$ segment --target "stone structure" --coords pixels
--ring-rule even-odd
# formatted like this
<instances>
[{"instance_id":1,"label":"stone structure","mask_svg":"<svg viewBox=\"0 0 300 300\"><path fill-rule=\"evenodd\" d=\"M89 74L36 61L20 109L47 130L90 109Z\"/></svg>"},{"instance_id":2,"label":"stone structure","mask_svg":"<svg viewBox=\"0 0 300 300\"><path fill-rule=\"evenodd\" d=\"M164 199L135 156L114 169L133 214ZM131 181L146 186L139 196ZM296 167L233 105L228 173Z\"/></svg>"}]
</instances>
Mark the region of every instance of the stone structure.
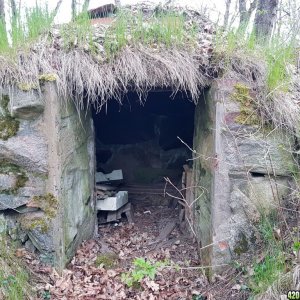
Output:
<instances>
[{"instance_id":1,"label":"stone structure","mask_svg":"<svg viewBox=\"0 0 300 300\"><path fill-rule=\"evenodd\" d=\"M2 94L1 108L2 114L0 121L6 122L7 128L16 120L19 124L18 129L4 139L0 139L0 203L1 231L7 231L13 239L19 240L32 250L32 244L42 254L42 258L54 263L60 268L71 258L79 243L93 235L95 224L95 204L93 196L95 163L93 126L92 119L84 113L79 114L72 102L68 102L64 107L60 107L62 101L58 98L54 84L49 83L44 86L44 92L39 94L33 90L27 92L17 89ZM3 127L1 133L8 130Z\"/></svg>"},{"instance_id":2,"label":"stone structure","mask_svg":"<svg viewBox=\"0 0 300 300\"><path fill-rule=\"evenodd\" d=\"M93 121L90 110L82 111L76 108L72 100L61 99L61 94L74 93L77 102L82 106L83 94L91 92L93 102L99 97L102 105L112 95L120 96L128 88L117 85L132 85L133 90L145 92L156 87L162 80L161 88L175 86L177 90L194 91L193 98L198 96L198 86L210 86L204 93L204 97L198 101L195 112L193 176L192 193L194 223L204 265L212 265L216 272L218 267L252 248L255 243L256 233L255 226L262 210L268 212L288 195L292 184L292 175L295 167L293 155L285 149L295 141L283 132L258 126L255 110L251 110L251 95L255 92L242 81L227 79L226 75L217 72L211 64L213 27L196 12L186 11L187 25L190 29L197 25L199 29L196 49L184 56L178 55L175 61L179 64L188 56L196 58L186 65L191 66L193 85L187 76L179 77L185 70L184 65L177 69L168 68L173 60L163 63L163 55L155 61L159 48L153 49L146 55L139 51L138 65L142 71L137 75L135 67L123 59L117 63L119 68L115 68L106 57L104 45L105 35L108 25L96 25L94 41L99 55L88 59L89 47L63 54L71 65L63 64L59 58L65 47L60 31L55 29L51 34L53 41L43 56L50 70L58 73L51 76L35 74L42 91L38 92L25 86L6 88L0 97L0 233L7 232L12 238L21 242L29 249L37 249L44 260L51 262L61 269L74 254L79 244L93 235L96 221L96 208L94 195L95 179L95 137ZM186 157L185 148L181 153L169 146L163 137L164 150L172 151L158 156L158 160L150 158L153 166L161 165L163 170ZM117 147L113 150L111 164L117 164L124 152L130 152L135 163L139 164L134 151L144 154L145 144L140 151L135 142L130 148ZM5 78L2 82L15 82L7 75L21 73L3 71ZM95 84L90 86L85 85L92 73L96 74ZM77 75L77 66L73 61L79 62L84 53L83 67ZM160 132L165 127L163 120L155 123ZM142 11L147 15L152 15L156 8ZM62 87L62 82L68 87L57 92L57 87ZM37 45L32 54L44 48ZM17 67L22 67L23 56L21 56ZM134 6L130 9L136 14L140 11ZM172 58L170 49L162 51ZM53 81L57 78L62 79L57 86ZM123 65L130 67L123 73ZM177 118L177 126L184 122ZM36 73L44 71L36 67ZM148 74L150 68L156 71ZM93 67L98 60L99 66ZM157 154L157 147L152 151ZM28 62L33 61L29 55Z\"/></svg>"},{"instance_id":3,"label":"stone structure","mask_svg":"<svg viewBox=\"0 0 300 300\"><path fill-rule=\"evenodd\" d=\"M242 125L239 118L243 111L243 104L235 99L236 87L247 84L234 80L223 78L214 82L206 95L206 101L196 107L194 146L196 151L193 167L195 191L194 197L199 197L194 211L195 223L200 245L202 258L205 265L212 265L214 271L218 271L224 264L253 248L257 237L257 224L262 213L267 214L273 210L291 193L293 185L292 175L295 168L295 159L289 150L294 142L289 135L281 131L270 128L262 128L256 124Z\"/></svg>"}]
</instances>

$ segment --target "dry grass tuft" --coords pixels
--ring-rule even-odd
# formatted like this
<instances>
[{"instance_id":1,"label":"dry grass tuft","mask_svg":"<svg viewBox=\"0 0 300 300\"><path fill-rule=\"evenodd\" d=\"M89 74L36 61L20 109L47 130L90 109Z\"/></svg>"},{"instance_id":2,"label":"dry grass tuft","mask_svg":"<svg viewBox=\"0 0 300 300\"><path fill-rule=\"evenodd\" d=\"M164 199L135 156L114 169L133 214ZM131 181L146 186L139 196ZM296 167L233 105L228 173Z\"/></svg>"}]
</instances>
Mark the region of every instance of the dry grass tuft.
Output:
<instances>
[{"instance_id":1,"label":"dry grass tuft","mask_svg":"<svg viewBox=\"0 0 300 300\"><path fill-rule=\"evenodd\" d=\"M42 51L32 52L26 55L21 55L19 60L15 61L0 57L0 86L4 87L15 86L22 86L25 82L27 87L40 89L39 80L41 74L56 74L58 91L62 98L68 99L71 94L79 107L83 109L87 105L96 105L100 108L111 98L115 98L120 101L122 97L129 89L137 92L142 100L149 90L155 88L171 88L176 94L179 90L191 95L192 99L197 102L201 89L209 83L206 76L202 74L199 67L201 63L190 51L175 49L166 49L157 51L141 46L135 48L126 46L117 56L103 63L99 63L94 56L84 50L76 49L69 51L57 51L51 52L46 46Z\"/></svg>"}]
</instances>

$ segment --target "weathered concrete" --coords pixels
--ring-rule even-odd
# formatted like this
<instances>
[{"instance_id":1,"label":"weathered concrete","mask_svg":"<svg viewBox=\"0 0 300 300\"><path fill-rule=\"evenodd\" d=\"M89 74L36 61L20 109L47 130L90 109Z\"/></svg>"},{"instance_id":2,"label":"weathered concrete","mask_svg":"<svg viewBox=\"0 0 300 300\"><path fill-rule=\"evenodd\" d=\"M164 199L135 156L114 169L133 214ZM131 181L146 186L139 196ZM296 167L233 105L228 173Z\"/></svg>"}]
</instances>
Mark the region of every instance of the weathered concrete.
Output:
<instances>
[{"instance_id":1,"label":"weathered concrete","mask_svg":"<svg viewBox=\"0 0 300 300\"><path fill-rule=\"evenodd\" d=\"M217 271L225 264L252 248L255 243L256 226L262 212L267 213L276 207L283 198L289 194L291 189L291 175L294 169L294 161L291 153L287 150L294 141L282 132L269 129L262 129L255 125L243 125L239 123L237 118L241 110L241 104L234 100L232 96L237 81L223 79L213 84L209 92L206 96L206 102L198 105L196 115L194 146L197 152L194 158L194 175L195 185L202 187L195 190L195 197L199 197L195 210L197 234L202 248L201 252L204 263L213 266L213 271Z\"/></svg>"},{"instance_id":2,"label":"weathered concrete","mask_svg":"<svg viewBox=\"0 0 300 300\"><path fill-rule=\"evenodd\" d=\"M127 203L128 203L128 192L126 191L119 191L116 195L115 197L109 197L105 199L101 200L97 200L97 202L96 206L97 210L114 211L116 211Z\"/></svg>"},{"instance_id":3,"label":"weathered concrete","mask_svg":"<svg viewBox=\"0 0 300 300\"><path fill-rule=\"evenodd\" d=\"M79 116L74 104L70 101L65 107L60 106L67 101L59 99L54 83L45 83L43 95L33 91L26 92L15 89L5 94L10 96L7 107L1 108L4 117L9 120L15 120L19 123L18 131L0 140L0 210L5 211L1 216L1 230L6 232L14 239L26 243L29 248L35 247L46 260L61 269L74 253L78 245L93 234L95 226L95 201L93 196L95 159L94 150L94 136L92 118L84 113ZM8 208L11 213L6 215Z\"/></svg>"}]
</instances>

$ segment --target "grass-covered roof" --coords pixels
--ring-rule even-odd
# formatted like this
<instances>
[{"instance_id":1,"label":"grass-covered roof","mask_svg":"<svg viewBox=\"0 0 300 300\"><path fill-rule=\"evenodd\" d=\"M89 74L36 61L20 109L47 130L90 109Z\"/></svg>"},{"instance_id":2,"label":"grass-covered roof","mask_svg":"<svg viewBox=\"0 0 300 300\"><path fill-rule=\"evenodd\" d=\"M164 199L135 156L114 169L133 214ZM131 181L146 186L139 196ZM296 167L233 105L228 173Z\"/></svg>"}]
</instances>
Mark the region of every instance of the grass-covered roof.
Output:
<instances>
[{"instance_id":1,"label":"grass-covered roof","mask_svg":"<svg viewBox=\"0 0 300 300\"><path fill-rule=\"evenodd\" d=\"M208 86L213 81L223 77L234 78L246 85L250 90L255 91L255 96L252 100L256 111L264 122L272 122L275 126L284 127L294 132L299 124L300 107L298 98L299 92L297 73L292 67L295 61L295 48L275 41L263 45L257 42L254 36L240 29L225 33L197 11L180 7L149 4L142 4L127 6L108 16L112 22L91 22L87 13L80 14L72 23L51 27L51 13L39 8L28 14L26 26L17 20L12 25L11 42L0 42L0 87L5 88L16 86L24 90L39 89L45 81L55 81L59 92L63 99L69 99L70 95L81 108L86 107L86 103L101 107L110 97L121 101L122 97L128 90L135 91L142 97L150 90L156 88L165 88L188 93L196 103L204 87ZM250 115L245 114L245 123L252 119ZM0 35L4 33L0 25Z\"/></svg>"}]
</instances>

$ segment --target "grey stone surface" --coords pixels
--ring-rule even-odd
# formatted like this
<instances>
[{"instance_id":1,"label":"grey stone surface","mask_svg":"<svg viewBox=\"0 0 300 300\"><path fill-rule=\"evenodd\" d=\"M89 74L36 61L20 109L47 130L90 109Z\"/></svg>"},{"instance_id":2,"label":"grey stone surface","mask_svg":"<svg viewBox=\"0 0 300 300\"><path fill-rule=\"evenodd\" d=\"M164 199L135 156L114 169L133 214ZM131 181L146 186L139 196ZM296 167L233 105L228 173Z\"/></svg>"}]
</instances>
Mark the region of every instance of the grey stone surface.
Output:
<instances>
[{"instance_id":1,"label":"grey stone surface","mask_svg":"<svg viewBox=\"0 0 300 300\"><path fill-rule=\"evenodd\" d=\"M1 174L0 172L0 191L7 190L9 190L14 189L17 181L17 179L16 175L11 173L12 174Z\"/></svg>"},{"instance_id":2,"label":"grey stone surface","mask_svg":"<svg viewBox=\"0 0 300 300\"><path fill-rule=\"evenodd\" d=\"M196 226L198 238L201 246L205 248L201 253L206 264L211 265L214 272L218 272L223 268L218 266L231 261L251 249L255 248L255 238L257 234L257 225L263 212L267 214L276 208L280 201L284 201L291 191L291 174L295 171L294 159L288 150L293 143L293 138L279 130L261 129L257 126L237 124L235 117L240 113L240 107L231 97L236 81L223 79L213 85L206 98L207 105L197 106L195 129L194 146L197 152L193 170L194 174L195 185L204 188L205 192L195 190L195 197L201 196L195 208Z\"/></svg>"},{"instance_id":3,"label":"grey stone surface","mask_svg":"<svg viewBox=\"0 0 300 300\"><path fill-rule=\"evenodd\" d=\"M17 207L25 205L30 201L30 197L25 197L17 195L11 194L0 194L0 210L13 209L17 208Z\"/></svg>"},{"instance_id":4,"label":"grey stone surface","mask_svg":"<svg viewBox=\"0 0 300 300\"><path fill-rule=\"evenodd\" d=\"M32 89L29 91L23 91L16 88L10 94L11 102L10 109L12 116L20 119L24 119L31 120L36 118L43 113L45 105L43 101L42 96L36 90Z\"/></svg>"},{"instance_id":5,"label":"grey stone surface","mask_svg":"<svg viewBox=\"0 0 300 300\"><path fill-rule=\"evenodd\" d=\"M17 135L12 137L6 141L0 140L0 160L4 159L9 161L24 168L30 172L42 174L46 174L48 167L48 160L47 141L43 132L42 123L44 119L40 118L38 120L32 121L24 120L20 120L20 127Z\"/></svg>"},{"instance_id":6,"label":"grey stone surface","mask_svg":"<svg viewBox=\"0 0 300 300\"><path fill-rule=\"evenodd\" d=\"M31 240L27 240L25 243L25 245L24 245L26 250L32 253L34 253L36 249L36 248L32 242Z\"/></svg>"},{"instance_id":7,"label":"grey stone surface","mask_svg":"<svg viewBox=\"0 0 300 300\"><path fill-rule=\"evenodd\" d=\"M53 252L55 251L54 246L51 242L52 239L49 233L42 233L39 229L35 229L28 232L28 236L35 248L37 248L40 253L46 253Z\"/></svg>"}]
</instances>

